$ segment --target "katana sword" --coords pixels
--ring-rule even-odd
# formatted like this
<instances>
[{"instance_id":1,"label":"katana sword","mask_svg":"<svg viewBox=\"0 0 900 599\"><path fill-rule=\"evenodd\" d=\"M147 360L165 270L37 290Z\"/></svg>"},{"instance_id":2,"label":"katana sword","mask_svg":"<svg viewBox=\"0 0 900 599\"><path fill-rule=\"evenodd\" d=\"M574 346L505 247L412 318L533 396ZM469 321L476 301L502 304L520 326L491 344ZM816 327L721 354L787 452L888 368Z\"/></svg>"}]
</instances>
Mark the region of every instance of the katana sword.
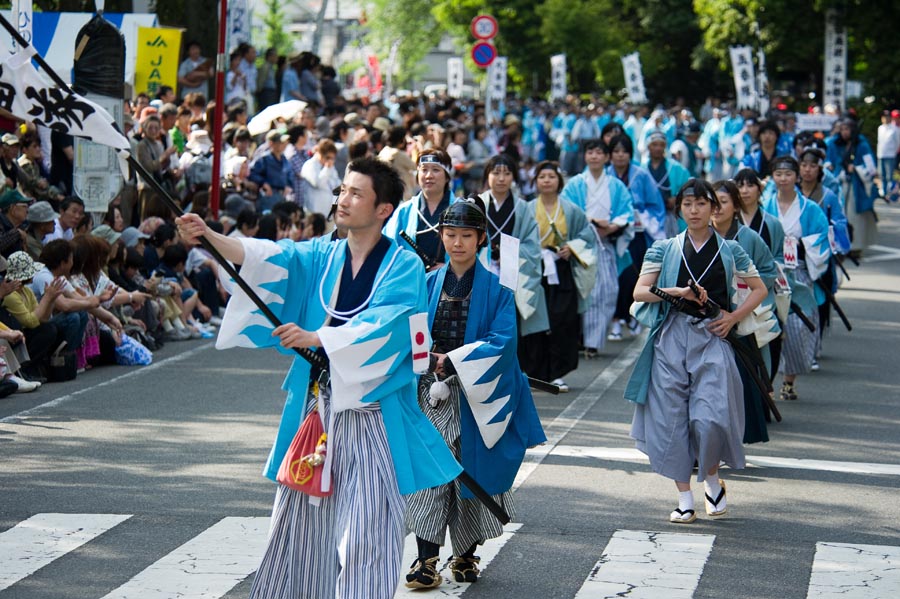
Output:
<instances>
[{"instance_id":1,"label":"katana sword","mask_svg":"<svg viewBox=\"0 0 900 599\"><path fill-rule=\"evenodd\" d=\"M435 264L433 260L425 253L411 236L404 231L400 231L399 236L410 245L413 250L422 261L426 270L431 269Z\"/></svg>"}]
</instances>

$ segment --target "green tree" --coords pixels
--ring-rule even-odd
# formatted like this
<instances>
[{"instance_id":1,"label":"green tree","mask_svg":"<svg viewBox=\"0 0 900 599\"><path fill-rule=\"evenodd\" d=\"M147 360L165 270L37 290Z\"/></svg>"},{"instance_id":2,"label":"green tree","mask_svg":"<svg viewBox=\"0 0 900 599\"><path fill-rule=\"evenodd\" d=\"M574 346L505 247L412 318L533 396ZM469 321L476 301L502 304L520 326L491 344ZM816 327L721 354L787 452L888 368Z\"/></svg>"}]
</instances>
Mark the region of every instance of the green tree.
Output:
<instances>
[{"instance_id":1,"label":"green tree","mask_svg":"<svg viewBox=\"0 0 900 599\"><path fill-rule=\"evenodd\" d=\"M279 55L287 55L293 51L293 44L291 38L286 32L284 26L285 15L282 9L282 4L281 0L265 0L265 7L266 11L263 17L263 22L265 26L267 47L275 48Z\"/></svg>"},{"instance_id":2,"label":"green tree","mask_svg":"<svg viewBox=\"0 0 900 599\"><path fill-rule=\"evenodd\" d=\"M431 11L431 3L425 0L372 0L367 22L369 30L366 40L376 51L380 60L386 59L394 42L399 42L395 70L398 74L394 86L412 82L423 73L426 67L422 64L423 58L439 43L441 34L437 23Z\"/></svg>"}]
</instances>

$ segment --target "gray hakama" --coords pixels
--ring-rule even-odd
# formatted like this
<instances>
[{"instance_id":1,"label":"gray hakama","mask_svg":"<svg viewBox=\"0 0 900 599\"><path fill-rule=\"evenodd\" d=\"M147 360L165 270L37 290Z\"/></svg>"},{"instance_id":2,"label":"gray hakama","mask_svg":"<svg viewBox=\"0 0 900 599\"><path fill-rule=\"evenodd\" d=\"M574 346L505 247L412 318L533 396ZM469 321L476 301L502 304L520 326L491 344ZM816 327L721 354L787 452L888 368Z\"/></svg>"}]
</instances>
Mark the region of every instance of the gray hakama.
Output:
<instances>
[{"instance_id":1,"label":"gray hakama","mask_svg":"<svg viewBox=\"0 0 900 599\"><path fill-rule=\"evenodd\" d=\"M460 556L477 543L501 536L504 528L478 499L461 499L460 494L460 484L457 478L451 483L428 489L421 490L407 497L406 523L408 528L418 537L434 544L443 545L448 527L454 556ZM461 431L459 401L467 401L455 376L446 380L450 389L450 397L442 401L435 407L430 404L430 386L435 380L435 375L430 373L421 377L419 387L419 406L440 433L457 460L461 460L460 449L460 437ZM493 499L514 519L515 509L511 490L499 495L494 495Z\"/></svg>"},{"instance_id":2,"label":"gray hakama","mask_svg":"<svg viewBox=\"0 0 900 599\"><path fill-rule=\"evenodd\" d=\"M856 209L855 187L852 183L853 175L847 172L848 180L843 183L843 189L845 201L844 205L847 219L853 230L853 238L851 242L851 250L864 250L877 242L877 222L874 210L858 213Z\"/></svg>"},{"instance_id":3,"label":"gray hakama","mask_svg":"<svg viewBox=\"0 0 900 599\"><path fill-rule=\"evenodd\" d=\"M725 341L706 330L707 320L693 325L694 317L671 310L662 325L654 342L654 355L646 404L636 404L631 433L639 450L648 455L654 472L679 482L689 482L695 460L699 463L698 480L703 481L709 469L723 462L733 469L745 468L745 457L742 445L744 430L743 388L732 348Z\"/></svg>"},{"instance_id":4,"label":"gray hakama","mask_svg":"<svg viewBox=\"0 0 900 599\"><path fill-rule=\"evenodd\" d=\"M617 264L615 248L605 237L598 242L598 260L597 279L590 296L588 305L583 317L583 343L586 348L601 350L605 347L608 326L614 316L619 288Z\"/></svg>"},{"instance_id":5,"label":"gray hakama","mask_svg":"<svg viewBox=\"0 0 900 599\"><path fill-rule=\"evenodd\" d=\"M404 543L403 526L405 502L399 491L381 412L376 403L371 409L345 411L335 415L333 437L329 439L328 450L333 453L332 479L333 493L317 506L310 503L310 496L281 485L277 489L267 547L250 592L250 599L393 599L400 578ZM326 424L331 416L328 388L323 388L322 393ZM310 411L316 401L307 401Z\"/></svg>"},{"instance_id":6,"label":"gray hakama","mask_svg":"<svg viewBox=\"0 0 900 599\"><path fill-rule=\"evenodd\" d=\"M786 375L795 375L809 373L815 358L817 346L819 339L819 315L817 309L805 314L815 326L816 331L811 331L805 326L797 315L793 313L789 315L784 328L784 339L781 360L781 372ZM794 272L794 277L797 282L812 289L814 284L809 276L804 260L800 260Z\"/></svg>"}]
</instances>

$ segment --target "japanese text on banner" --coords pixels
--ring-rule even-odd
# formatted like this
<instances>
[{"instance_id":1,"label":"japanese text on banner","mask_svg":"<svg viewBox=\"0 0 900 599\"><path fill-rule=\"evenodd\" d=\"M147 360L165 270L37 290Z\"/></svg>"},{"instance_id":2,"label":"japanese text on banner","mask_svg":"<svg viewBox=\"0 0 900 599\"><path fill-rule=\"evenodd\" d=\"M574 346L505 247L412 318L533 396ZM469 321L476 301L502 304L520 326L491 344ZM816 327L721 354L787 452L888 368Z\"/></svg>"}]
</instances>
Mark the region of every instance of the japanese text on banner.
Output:
<instances>
[{"instance_id":1,"label":"japanese text on banner","mask_svg":"<svg viewBox=\"0 0 900 599\"><path fill-rule=\"evenodd\" d=\"M646 91L643 78L640 57L638 51L621 58L626 86L629 102L636 104L647 103Z\"/></svg>"},{"instance_id":2,"label":"japanese text on banner","mask_svg":"<svg viewBox=\"0 0 900 599\"><path fill-rule=\"evenodd\" d=\"M135 90L147 92L152 95L163 85L176 87L181 43L182 30L173 28L156 28L138 27L135 75Z\"/></svg>"},{"instance_id":3,"label":"japanese text on banner","mask_svg":"<svg viewBox=\"0 0 900 599\"><path fill-rule=\"evenodd\" d=\"M752 50L750 46L731 46L730 50L736 94L737 109L756 109L758 105L758 100L754 70Z\"/></svg>"}]
</instances>

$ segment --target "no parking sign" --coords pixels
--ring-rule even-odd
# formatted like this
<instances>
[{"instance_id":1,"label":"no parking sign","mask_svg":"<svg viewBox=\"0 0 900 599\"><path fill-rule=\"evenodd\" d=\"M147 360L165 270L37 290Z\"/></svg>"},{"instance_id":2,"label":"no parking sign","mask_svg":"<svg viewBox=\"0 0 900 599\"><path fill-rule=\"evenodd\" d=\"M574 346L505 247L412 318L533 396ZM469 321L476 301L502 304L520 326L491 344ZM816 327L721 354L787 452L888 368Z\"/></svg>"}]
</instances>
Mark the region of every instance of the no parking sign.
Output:
<instances>
[{"instance_id":1,"label":"no parking sign","mask_svg":"<svg viewBox=\"0 0 900 599\"><path fill-rule=\"evenodd\" d=\"M497 56L497 50L490 42L482 41L473 45L471 53L471 57L474 63L478 66L484 68L489 66L493 63Z\"/></svg>"}]
</instances>

